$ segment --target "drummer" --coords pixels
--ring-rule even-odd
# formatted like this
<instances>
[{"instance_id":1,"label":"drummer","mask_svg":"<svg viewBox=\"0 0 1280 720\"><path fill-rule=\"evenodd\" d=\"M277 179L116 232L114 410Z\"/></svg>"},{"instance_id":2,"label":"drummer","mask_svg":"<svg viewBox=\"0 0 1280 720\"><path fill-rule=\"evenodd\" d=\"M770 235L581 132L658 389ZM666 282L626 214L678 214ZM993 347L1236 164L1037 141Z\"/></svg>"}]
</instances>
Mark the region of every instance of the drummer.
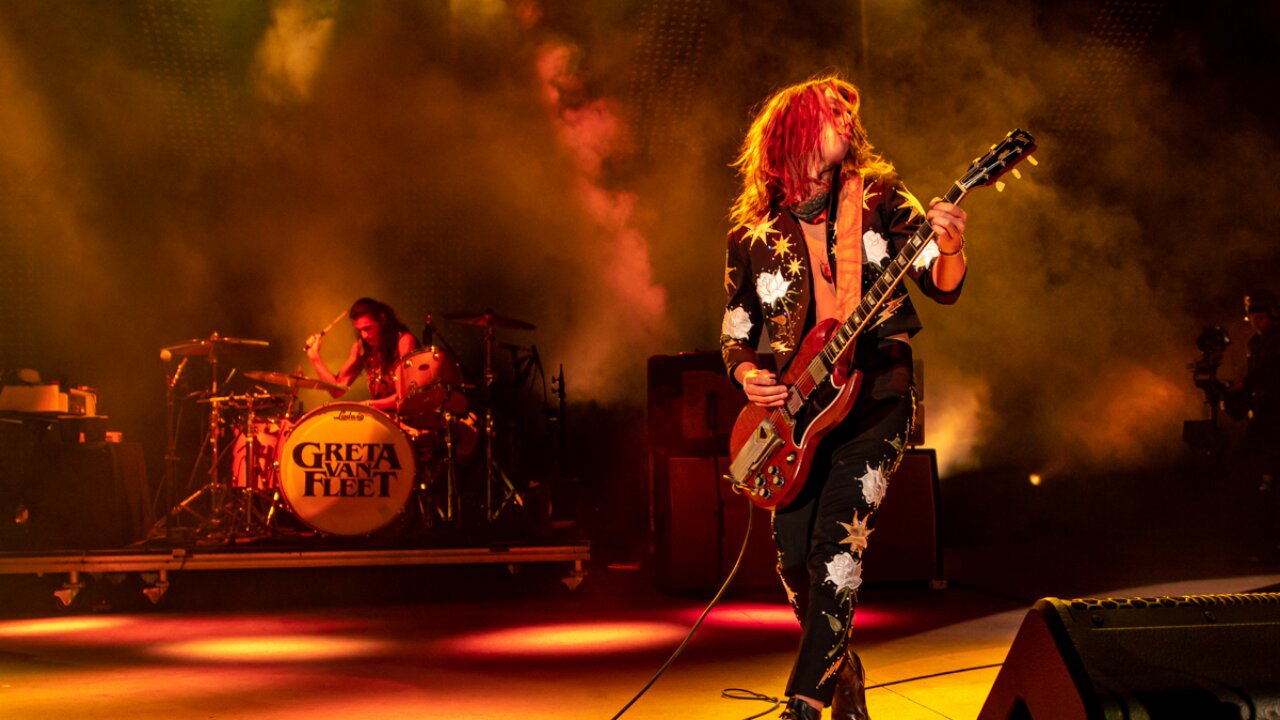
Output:
<instances>
[{"instance_id":1,"label":"drummer","mask_svg":"<svg viewBox=\"0 0 1280 720\"><path fill-rule=\"evenodd\" d=\"M312 335L307 342L307 354L319 377L326 381L349 388L363 370L366 374L371 400L364 403L385 412L395 412L398 403L396 373L398 360L418 347L417 339L398 317L394 309L382 302L367 297L356 300L348 312L357 336L346 361L336 375L329 370L321 355L322 334ZM330 391L334 398L343 396L344 391Z\"/></svg>"}]
</instances>

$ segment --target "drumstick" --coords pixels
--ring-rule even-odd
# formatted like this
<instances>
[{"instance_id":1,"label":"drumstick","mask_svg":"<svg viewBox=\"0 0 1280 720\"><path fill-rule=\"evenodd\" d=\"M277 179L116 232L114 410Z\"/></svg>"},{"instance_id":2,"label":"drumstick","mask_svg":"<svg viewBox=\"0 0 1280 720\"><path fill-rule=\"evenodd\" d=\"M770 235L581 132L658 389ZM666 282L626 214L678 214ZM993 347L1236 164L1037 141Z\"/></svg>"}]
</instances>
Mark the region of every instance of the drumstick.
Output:
<instances>
[{"instance_id":1,"label":"drumstick","mask_svg":"<svg viewBox=\"0 0 1280 720\"><path fill-rule=\"evenodd\" d=\"M323 336L335 326L339 322L347 316L348 312L344 310L319 333L319 336ZM311 348L311 344L309 341L303 345L303 352L307 352Z\"/></svg>"}]
</instances>

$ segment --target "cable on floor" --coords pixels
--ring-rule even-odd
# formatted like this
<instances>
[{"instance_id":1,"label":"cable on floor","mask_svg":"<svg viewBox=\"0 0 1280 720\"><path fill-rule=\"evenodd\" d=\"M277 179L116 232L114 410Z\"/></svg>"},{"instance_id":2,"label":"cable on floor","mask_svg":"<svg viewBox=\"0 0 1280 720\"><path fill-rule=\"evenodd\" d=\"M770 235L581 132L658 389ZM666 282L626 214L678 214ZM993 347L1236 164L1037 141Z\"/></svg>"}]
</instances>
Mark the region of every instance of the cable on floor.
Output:
<instances>
[{"instance_id":1,"label":"cable on floor","mask_svg":"<svg viewBox=\"0 0 1280 720\"><path fill-rule=\"evenodd\" d=\"M746 552L751 531L754 512L754 505L747 499L748 508L746 528L741 546L734 564L728 575L710 602L693 625L683 640L668 659L657 671L644 687L613 716L612 720L617 720L633 706L654 684L680 655L684 650L714 606L718 603L738 572Z\"/></svg>"}]
</instances>

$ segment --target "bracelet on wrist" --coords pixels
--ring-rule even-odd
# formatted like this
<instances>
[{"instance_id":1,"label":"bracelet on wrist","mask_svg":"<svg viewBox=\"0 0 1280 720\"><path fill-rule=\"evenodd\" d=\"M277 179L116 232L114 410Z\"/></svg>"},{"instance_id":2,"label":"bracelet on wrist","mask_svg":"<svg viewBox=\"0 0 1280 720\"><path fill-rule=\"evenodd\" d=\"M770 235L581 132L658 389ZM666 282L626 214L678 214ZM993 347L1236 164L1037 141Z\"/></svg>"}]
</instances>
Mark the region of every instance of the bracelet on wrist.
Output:
<instances>
[{"instance_id":1,"label":"bracelet on wrist","mask_svg":"<svg viewBox=\"0 0 1280 720\"><path fill-rule=\"evenodd\" d=\"M952 257L959 255L963 253L965 247L966 241L965 237L962 235L961 243L959 248L955 251L950 253L943 251L939 248L939 254L943 256Z\"/></svg>"}]
</instances>

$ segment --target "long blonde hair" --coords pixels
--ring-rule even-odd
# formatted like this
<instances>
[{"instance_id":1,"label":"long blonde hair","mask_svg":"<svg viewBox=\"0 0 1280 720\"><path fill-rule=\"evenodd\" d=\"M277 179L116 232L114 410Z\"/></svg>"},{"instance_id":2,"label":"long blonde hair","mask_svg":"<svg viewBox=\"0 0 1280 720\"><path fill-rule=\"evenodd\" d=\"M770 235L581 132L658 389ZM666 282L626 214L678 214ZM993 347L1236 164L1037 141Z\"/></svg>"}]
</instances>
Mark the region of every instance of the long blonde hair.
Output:
<instances>
[{"instance_id":1,"label":"long blonde hair","mask_svg":"<svg viewBox=\"0 0 1280 720\"><path fill-rule=\"evenodd\" d=\"M744 140L740 154L733 164L742 178L742 188L730 211L730 220L736 224L752 224L767 217L775 205L787 206L805 200L804 194L812 184L810 160L819 149L824 128L837 120L828 97L828 90L843 101L850 115L849 151L841 164L841 174L861 173L864 178L875 179L893 172L893 166L875 152L859 119L860 96L854 85L835 74L829 74L780 89L763 102Z\"/></svg>"}]
</instances>

